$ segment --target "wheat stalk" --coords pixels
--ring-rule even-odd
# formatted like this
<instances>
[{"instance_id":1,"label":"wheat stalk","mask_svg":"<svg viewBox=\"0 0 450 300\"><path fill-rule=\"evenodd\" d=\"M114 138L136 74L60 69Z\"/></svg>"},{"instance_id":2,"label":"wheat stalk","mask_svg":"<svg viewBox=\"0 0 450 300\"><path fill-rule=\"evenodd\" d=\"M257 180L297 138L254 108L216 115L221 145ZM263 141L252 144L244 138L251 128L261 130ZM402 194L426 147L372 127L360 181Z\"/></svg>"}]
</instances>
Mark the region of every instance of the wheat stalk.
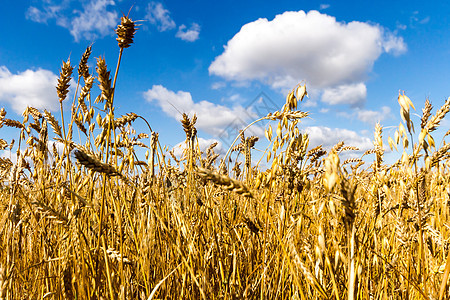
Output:
<instances>
[{"instance_id":1,"label":"wheat stalk","mask_svg":"<svg viewBox=\"0 0 450 300\"><path fill-rule=\"evenodd\" d=\"M233 191L246 197L254 198L252 194L246 186L241 182L237 180L224 175L219 174L215 171L213 171L198 167L196 170L197 174L202 177L224 187L227 190Z\"/></svg>"},{"instance_id":2,"label":"wheat stalk","mask_svg":"<svg viewBox=\"0 0 450 300\"><path fill-rule=\"evenodd\" d=\"M78 76L80 77L82 76L86 82L87 80L90 76L89 71L89 67L87 63L90 56L92 52L92 45L88 46L83 54L78 67Z\"/></svg>"},{"instance_id":3,"label":"wheat stalk","mask_svg":"<svg viewBox=\"0 0 450 300\"><path fill-rule=\"evenodd\" d=\"M64 101L69 91L70 82L73 68L70 64L70 59L68 59L65 63L63 60L63 63L58 80L58 83L56 88L58 97L59 97L59 101L62 102Z\"/></svg>"},{"instance_id":4,"label":"wheat stalk","mask_svg":"<svg viewBox=\"0 0 450 300\"><path fill-rule=\"evenodd\" d=\"M108 164L102 162L98 159L92 155L85 152L82 150L79 149L75 150L74 154L79 163L85 167L94 171L101 173L103 173L110 176L120 176L120 175L114 167Z\"/></svg>"}]
</instances>

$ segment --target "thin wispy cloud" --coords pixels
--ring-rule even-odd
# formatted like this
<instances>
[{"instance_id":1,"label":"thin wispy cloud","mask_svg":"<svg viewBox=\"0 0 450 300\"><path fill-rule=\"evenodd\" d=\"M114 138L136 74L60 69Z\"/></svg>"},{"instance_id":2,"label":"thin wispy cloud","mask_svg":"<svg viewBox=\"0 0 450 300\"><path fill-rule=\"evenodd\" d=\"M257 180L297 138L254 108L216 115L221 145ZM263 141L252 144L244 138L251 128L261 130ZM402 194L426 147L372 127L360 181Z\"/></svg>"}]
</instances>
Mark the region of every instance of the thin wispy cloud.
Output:
<instances>
[{"instance_id":1,"label":"thin wispy cloud","mask_svg":"<svg viewBox=\"0 0 450 300\"><path fill-rule=\"evenodd\" d=\"M160 32L171 30L176 28L176 24L172 18L171 19L170 12L160 3L154 2L150 2L146 9L147 12L146 17L150 22L151 24L155 25Z\"/></svg>"},{"instance_id":2,"label":"thin wispy cloud","mask_svg":"<svg viewBox=\"0 0 450 300\"><path fill-rule=\"evenodd\" d=\"M331 88L324 89L321 97L321 101L331 105L348 104L354 106L361 106L365 102L367 94L367 89L365 83L354 83L356 84L342 85Z\"/></svg>"},{"instance_id":3,"label":"thin wispy cloud","mask_svg":"<svg viewBox=\"0 0 450 300\"><path fill-rule=\"evenodd\" d=\"M77 42L82 38L89 40L93 40L99 36L105 36L111 33L116 25L119 17L116 11L108 11L108 6L114 6L115 2L111 0L93 0L84 5L82 11L75 11L76 16L71 20L70 25L71 23L70 32Z\"/></svg>"},{"instance_id":4,"label":"thin wispy cloud","mask_svg":"<svg viewBox=\"0 0 450 300\"><path fill-rule=\"evenodd\" d=\"M222 81L217 81L219 82L215 82L211 85L211 89L216 90L222 89L222 88L226 87L226 82Z\"/></svg>"},{"instance_id":5,"label":"thin wispy cloud","mask_svg":"<svg viewBox=\"0 0 450 300\"><path fill-rule=\"evenodd\" d=\"M31 6L27 9L26 14L26 18L32 21L40 23L46 23L50 19L55 19L58 17L59 13L63 8L63 6L61 5L50 5L45 7L41 9L36 8L38 7Z\"/></svg>"},{"instance_id":6,"label":"thin wispy cloud","mask_svg":"<svg viewBox=\"0 0 450 300\"><path fill-rule=\"evenodd\" d=\"M366 110L362 109L355 112L356 116L360 121L373 125L379 122L392 118L393 116L391 112L391 108L387 106L383 106L379 111L370 110Z\"/></svg>"},{"instance_id":7,"label":"thin wispy cloud","mask_svg":"<svg viewBox=\"0 0 450 300\"><path fill-rule=\"evenodd\" d=\"M383 122L394 118L391 108L387 106L383 106L378 110L373 110L358 108L353 109L355 110L347 111L340 111L335 114L345 119L352 120L356 119L364 123L374 126L378 122L382 123ZM331 109L323 109L319 112L324 113L328 113Z\"/></svg>"},{"instance_id":8,"label":"thin wispy cloud","mask_svg":"<svg viewBox=\"0 0 450 300\"><path fill-rule=\"evenodd\" d=\"M113 29L119 19L118 13L114 9L115 1L111 0L99 0L81 1L81 8L74 8L71 0L58 1L47 0L41 2L39 6L30 6L25 13L27 19L35 22L47 24L51 20L55 20L56 24L67 29L77 42L83 39L89 40L93 40L99 37L109 35L113 33Z\"/></svg>"},{"instance_id":9,"label":"thin wispy cloud","mask_svg":"<svg viewBox=\"0 0 450 300\"><path fill-rule=\"evenodd\" d=\"M186 25L182 24L184 25L179 26L178 31L176 34L176 37L181 39L185 41L192 42L196 41L199 37L200 30L200 26L196 23L193 23L189 29L187 29Z\"/></svg>"},{"instance_id":10,"label":"thin wispy cloud","mask_svg":"<svg viewBox=\"0 0 450 300\"><path fill-rule=\"evenodd\" d=\"M159 32L169 31L177 28L176 22L172 18L168 9L164 7L162 3L158 2L150 2L146 9L146 18L150 23L156 27ZM175 37L180 39L184 41L191 42L198 40L200 32L200 25L196 23L192 23L189 29L185 24L179 25Z\"/></svg>"},{"instance_id":11,"label":"thin wispy cloud","mask_svg":"<svg viewBox=\"0 0 450 300\"><path fill-rule=\"evenodd\" d=\"M417 11L414 11L410 17L410 26L411 28L415 28L418 26L426 24L431 20L430 16L423 16L421 12Z\"/></svg>"}]
</instances>

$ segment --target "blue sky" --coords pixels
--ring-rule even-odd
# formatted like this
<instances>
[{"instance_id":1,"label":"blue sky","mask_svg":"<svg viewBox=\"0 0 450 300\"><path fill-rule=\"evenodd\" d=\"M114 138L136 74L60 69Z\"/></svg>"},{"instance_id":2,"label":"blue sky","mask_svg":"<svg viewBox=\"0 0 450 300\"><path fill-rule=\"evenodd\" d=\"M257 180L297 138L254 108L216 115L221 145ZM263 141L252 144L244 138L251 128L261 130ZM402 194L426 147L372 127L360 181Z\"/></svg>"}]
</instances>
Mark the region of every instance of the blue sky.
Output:
<instances>
[{"instance_id":1,"label":"blue sky","mask_svg":"<svg viewBox=\"0 0 450 300\"><path fill-rule=\"evenodd\" d=\"M311 117L302 123L303 129L310 133L311 146L322 144L330 146L341 140L364 151L372 147L374 124L379 120L384 127L385 137L392 136L400 121L397 97L400 90L404 90L414 103L419 116L426 97L438 109L449 95L450 69L450 3L445 1L193 1L31 0L27 1L3 1L2 5L0 56L0 107L5 107L9 118L16 118L27 105L53 110L57 116L59 106L55 90L55 83L62 61L70 57L73 64L77 64L86 47L93 42L93 53L90 61L91 73L95 66L95 57L104 56L113 74L118 55L114 31L123 13L127 14L133 4L129 17L140 22L133 46L125 50L119 75L115 99L116 115L135 112L145 117L160 135L161 143L173 147L184 140L180 112L197 113L199 136L204 145L217 139L225 150L229 141L226 130L230 125L250 122L264 113L253 100L268 101L279 108L284 104L286 92L305 80L310 97L298 107L302 111L310 111ZM412 116L417 130L421 117ZM136 130L145 132L145 127L135 123ZM448 129L450 122L443 120L442 125ZM261 134L261 128L255 128L254 133ZM1 128L4 136L10 133Z\"/></svg>"}]
</instances>

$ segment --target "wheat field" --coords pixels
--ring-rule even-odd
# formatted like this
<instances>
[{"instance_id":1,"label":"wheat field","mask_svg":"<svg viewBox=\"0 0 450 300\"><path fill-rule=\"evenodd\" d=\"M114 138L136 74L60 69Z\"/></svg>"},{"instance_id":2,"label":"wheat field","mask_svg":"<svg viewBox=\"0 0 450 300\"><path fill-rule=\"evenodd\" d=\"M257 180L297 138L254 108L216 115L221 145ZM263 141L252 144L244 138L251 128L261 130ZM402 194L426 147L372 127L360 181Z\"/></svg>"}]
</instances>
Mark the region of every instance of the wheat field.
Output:
<instances>
[{"instance_id":1,"label":"wheat field","mask_svg":"<svg viewBox=\"0 0 450 300\"><path fill-rule=\"evenodd\" d=\"M402 92L398 97L402 120L393 137L384 137L382 124L375 125L373 147L358 158L340 159L345 153L357 152L357 148L342 141L330 149L310 148L308 134L302 133L301 120L309 115L296 108L307 93L305 84L299 84L288 94L283 108L255 121L242 131L224 157L216 153L213 144L203 153L199 149L195 116L183 115L180 126L186 133L186 148L181 158L159 143L159 136L144 117L131 112L122 116L114 115L114 92L121 59L132 42L138 25L125 15L116 30L120 56L113 76L103 57L97 58L95 72L88 69L91 47L87 48L76 69L69 60L63 63L57 87L61 110L60 116L30 107L23 113L23 121L8 119L5 109L0 110L0 127L13 127L17 132L16 142L0 139L0 150L16 151L17 160L3 157L0 161L0 299L448 299L450 292L447 282L450 269L449 235L450 175L450 143L444 142L450 131L442 132L443 140L435 143L432 134L450 109L450 97L434 112L430 101L425 102L419 126L410 119L411 100ZM246 129L258 122L269 122L265 134L268 145L262 157L268 167L264 168L251 157L259 137L246 136ZM398 161L388 165L383 158L388 147L399 152ZM131 125L138 121L149 126L146 132L136 133ZM69 83L72 77L77 83L74 99L68 99ZM63 104L72 101L70 114L64 115ZM100 95L93 95L92 89L98 83Z\"/></svg>"}]
</instances>

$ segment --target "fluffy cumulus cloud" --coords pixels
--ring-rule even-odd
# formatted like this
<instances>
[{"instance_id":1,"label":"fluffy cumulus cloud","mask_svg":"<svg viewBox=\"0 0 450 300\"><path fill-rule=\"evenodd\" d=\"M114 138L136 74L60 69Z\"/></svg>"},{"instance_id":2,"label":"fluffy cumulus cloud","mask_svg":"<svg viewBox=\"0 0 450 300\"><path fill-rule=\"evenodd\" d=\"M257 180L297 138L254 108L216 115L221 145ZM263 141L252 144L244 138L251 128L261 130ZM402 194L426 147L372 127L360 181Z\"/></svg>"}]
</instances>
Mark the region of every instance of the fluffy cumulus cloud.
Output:
<instances>
[{"instance_id":1,"label":"fluffy cumulus cloud","mask_svg":"<svg viewBox=\"0 0 450 300\"><path fill-rule=\"evenodd\" d=\"M310 148L320 145L323 145L324 148L329 149L340 141L344 141L346 146L354 146L359 148L359 152L363 152L369 149L373 148L373 142L367 137L362 136L360 133L351 130L339 128L332 128L321 126L313 126L305 128L305 132L308 133L310 141Z\"/></svg>"},{"instance_id":2,"label":"fluffy cumulus cloud","mask_svg":"<svg viewBox=\"0 0 450 300\"><path fill-rule=\"evenodd\" d=\"M154 2L150 2L147 7L146 10L147 11L146 18L147 19L149 20L151 24L156 25L159 31L165 31L170 30L176 28L176 24L170 16L170 12L166 9L164 7L161 3Z\"/></svg>"},{"instance_id":3,"label":"fluffy cumulus cloud","mask_svg":"<svg viewBox=\"0 0 450 300\"><path fill-rule=\"evenodd\" d=\"M181 39L185 41L192 42L196 41L199 37L200 30L200 26L196 23L193 23L189 29L187 29L186 25L182 25L180 26L176 35L176 37Z\"/></svg>"},{"instance_id":4,"label":"fluffy cumulus cloud","mask_svg":"<svg viewBox=\"0 0 450 300\"><path fill-rule=\"evenodd\" d=\"M228 42L222 54L215 58L209 68L209 73L234 81L246 81L257 80L270 85L274 88L290 88L302 80L306 80L309 86L318 89L340 88L356 94L359 100L364 90L364 82L374 63L383 52L392 53L397 55L406 51L406 46L402 38L397 36L378 25L355 21L347 23L339 22L333 17L316 11L304 12L286 12L276 16L272 21L262 18L243 26L239 32ZM349 100L356 101L354 97Z\"/></svg>"},{"instance_id":5,"label":"fluffy cumulus cloud","mask_svg":"<svg viewBox=\"0 0 450 300\"><path fill-rule=\"evenodd\" d=\"M69 30L76 41L83 39L92 40L100 36L104 36L110 34L117 23L119 19L117 12L109 8L115 6L115 1L111 0L89 0L81 1L81 9L73 8L70 0L57 1L51 0L42 1L40 8L31 5L26 12L27 19L41 23L46 23L52 19L56 19L56 24Z\"/></svg>"},{"instance_id":6,"label":"fluffy cumulus cloud","mask_svg":"<svg viewBox=\"0 0 450 300\"><path fill-rule=\"evenodd\" d=\"M178 120L181 118L179 111L193 116L194 112L197 116L197 120L196 127L205 132L216 136L223 134L224 129L237 120L240 120L245 122L255 117L252 111L248 110L241 106L237 105L231 108L213 103L208 101L204 101L194 102L190 93L183 91L179 91L175 92L168 89L161 85L153 85L151 89L147 90L144 94L144 98L150 102L154 102L168 115Z\"/></svg>"},{"instance_id":7,"label":"fluffy cumulus cloud","mask_svg":"<svg viewBox=\"0 0 450 300\"><path fill-rule=\"evenodd\" d=\"M38 109L45 109L54 110L58 108L58 101L55 88L58 76L50 71L41 69L33 70L28 70L15 74L11 73L5 66L0 66L0 101L8 103L15 112L21 114L29 105Z\"/></svg>"}]
</instances>

